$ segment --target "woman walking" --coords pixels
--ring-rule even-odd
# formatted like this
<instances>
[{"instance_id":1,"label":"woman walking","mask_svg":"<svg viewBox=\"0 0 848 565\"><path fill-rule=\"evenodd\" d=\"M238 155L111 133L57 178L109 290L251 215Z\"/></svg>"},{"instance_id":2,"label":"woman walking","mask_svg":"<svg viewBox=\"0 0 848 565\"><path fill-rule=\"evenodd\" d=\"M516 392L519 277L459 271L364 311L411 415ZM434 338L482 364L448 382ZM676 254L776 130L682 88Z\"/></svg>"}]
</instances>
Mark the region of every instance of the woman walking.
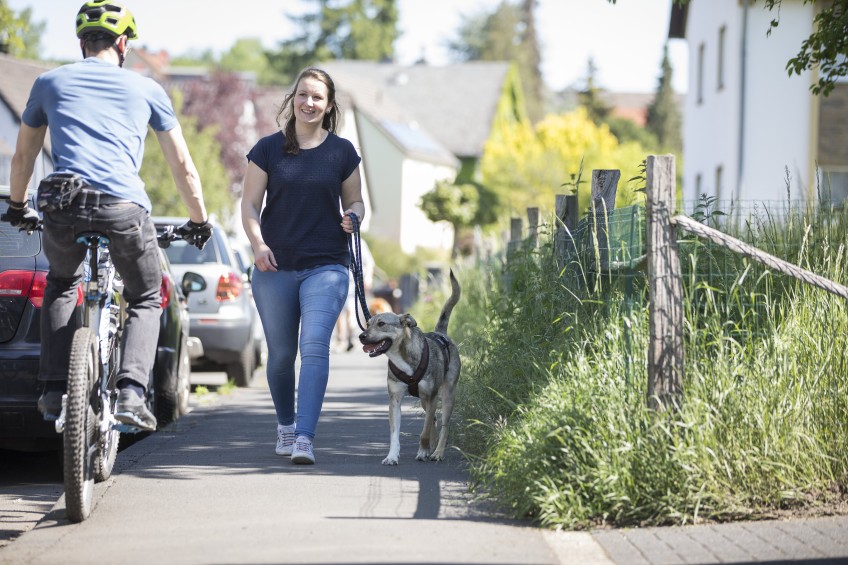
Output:
<instances>
[{"instance_id":1,"label":"woman walking","mask_svg":"<svg viewBox=\"0 0 848 565\"><path fill-rule=\"evenodd\" d=\"M346 236L354 231L349 213L355 214L361 223L364 215L359 168L360 158L350 141L336 136L335 131L340 119L334 84L328 73L316 68L308 68L300 73L294 88L285 98L277 118L286 121L283 130L260 139L247 155L248 163L244 179L242 209L243 226L253 248L256 268L252 282L254 295L268 342L267 377L277 416L277 455L290 455L295 464L311 464L315 462L313 443L329 376L329 355L331 334L347 295L349 255ZM301 360L300 373L297 379L297 404L295 412L295 360L299 349Z\"/></svg>"}]
</instances>

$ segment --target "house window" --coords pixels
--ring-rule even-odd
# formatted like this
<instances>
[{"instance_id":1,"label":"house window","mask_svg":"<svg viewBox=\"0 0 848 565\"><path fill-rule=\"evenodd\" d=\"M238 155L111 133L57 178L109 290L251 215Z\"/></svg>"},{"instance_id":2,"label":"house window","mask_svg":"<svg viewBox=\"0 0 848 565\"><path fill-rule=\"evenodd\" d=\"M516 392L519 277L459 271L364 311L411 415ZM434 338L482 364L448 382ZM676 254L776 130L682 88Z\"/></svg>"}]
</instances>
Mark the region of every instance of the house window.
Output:
<instances>
[{"instance_id":1,"label":"house window","mask_svg":"<svg viewBox=\"0 0 848 565\"><path fill-rule=\"evenodd\" d=\"M725 85L724 73L725 53L726 26L722 26L719 30L718 41L717 77L717 90L722 91Z\"/></svg>"},{"instance_id":2,"label":"house window","mask_svg":"<svg viewBox=\"0 0 848 565\"><path fill-rule=\"evenodd\" d=\"M715 177L715 196L717 200L721 200L723 185L722 186L723 180L723 169L722 165L716 166Z\"/></svg>"},{"instance_id":3,"label":"house window","mask_svg":"<svg viewBox=\"0 0 848 565\"><path fill-rule=\"evenodd\" d=\"M823 167L820 174L821 196L823 203L829 202L835 205L843 206L848 200L848 168L825 168Z\"/></svg>"},{"instance_id":4,"label":"house window","mask_svg":"<svg viewBox=\"0 0 848 565\"><path fill-rule=\"evenodd\" d=\"M703 77L705 53L705 44L701 43L698 48L696 80L697 104L703 104Z\"/></svg>"}]
</instances>

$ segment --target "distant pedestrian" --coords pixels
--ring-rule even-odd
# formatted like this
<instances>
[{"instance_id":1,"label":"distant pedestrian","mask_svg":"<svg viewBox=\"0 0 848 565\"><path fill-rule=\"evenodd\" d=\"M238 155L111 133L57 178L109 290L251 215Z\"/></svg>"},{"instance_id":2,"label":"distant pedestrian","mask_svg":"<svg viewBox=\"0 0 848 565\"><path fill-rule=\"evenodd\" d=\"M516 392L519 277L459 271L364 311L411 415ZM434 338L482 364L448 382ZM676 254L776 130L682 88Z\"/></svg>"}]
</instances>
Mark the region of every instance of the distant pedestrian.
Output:
<instances>
[{"instance_id":1,"label":"distant pedestrian","mask_svg":"<svg viewBox=\"0 0 848 565\"><path fill-rule=\"evenodd\" d=\"M256 270L252 282L254 295L268 342L267 377L277 416L277 455L290 455L293 463L310 464L315 462L313 443L329 376L329 354L331 334L347 295L349 255L346 234L353 233L353 223L347 214L355 213L361 223L364 217L359 168L360 157L351 142L334 134L340 119L334 83L328 73L316 68L306 68L299 76L292 91L286 95L277 117L285 120L283 130L260 139L247 155L248 163L243 185L242 215L244 228L253 248ZM295 412L295 361L299 350L301 360L300 373L297 380L297 404Z\"/></svg>"}]
</instances>

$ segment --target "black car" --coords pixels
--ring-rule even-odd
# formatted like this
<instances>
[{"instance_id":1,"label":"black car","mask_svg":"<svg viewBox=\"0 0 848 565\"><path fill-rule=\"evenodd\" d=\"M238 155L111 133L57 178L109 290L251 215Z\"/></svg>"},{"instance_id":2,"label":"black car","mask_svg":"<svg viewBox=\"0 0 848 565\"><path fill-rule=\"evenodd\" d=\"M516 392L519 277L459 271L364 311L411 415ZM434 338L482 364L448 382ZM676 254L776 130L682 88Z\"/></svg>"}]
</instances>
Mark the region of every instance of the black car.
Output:
<instances>
[{"instance_id":1,"label":"black car","mask_svg":"<svg viewBox=\"0 0 848 565\"><path fill-rule=\"evenodd\" d=\"M61 436L55 432L53 422L45 422L37 409L37 400L43 390L38 378L40 351L40 310L43 301L48 263L43 251L40 231L29 234L0 221L0 448L19 450L49 450L61 446ZM164 252L160 252L163 264L163 277L161 289L163 306L156 359L153 371L151 403L160 428L171 422L187 411L190 381L191 359L201 353L198 340L189 336L186 292L189 285L177 284ZM0 215L8 209L9 190L7 186L0 186ZM82 304L82 289L80 289L78 305Z\"/></svg>"}]
</instances>

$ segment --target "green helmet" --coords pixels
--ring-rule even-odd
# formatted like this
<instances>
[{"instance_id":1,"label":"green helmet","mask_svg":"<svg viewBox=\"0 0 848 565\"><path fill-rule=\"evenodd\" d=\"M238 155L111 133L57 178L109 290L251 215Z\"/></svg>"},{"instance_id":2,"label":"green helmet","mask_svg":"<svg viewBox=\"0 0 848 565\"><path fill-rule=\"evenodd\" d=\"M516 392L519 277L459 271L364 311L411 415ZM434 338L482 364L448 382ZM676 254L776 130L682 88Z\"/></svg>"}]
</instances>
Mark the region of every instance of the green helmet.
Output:
<instances>
[{"instance_id":1,"label":"green helmet","mask_svg":"<svg viewBox=\"0 0 848 565\"><path fill-rule=\"evenodd\" d=\"M100 33L105 32L115 37L126 35L128 39L136 39L138 35L134 17L128 9L119 3L108 0L89 0L79 10L76 19L76 35L80 38L90 33Z\"/></svg>"}]
</instances>

